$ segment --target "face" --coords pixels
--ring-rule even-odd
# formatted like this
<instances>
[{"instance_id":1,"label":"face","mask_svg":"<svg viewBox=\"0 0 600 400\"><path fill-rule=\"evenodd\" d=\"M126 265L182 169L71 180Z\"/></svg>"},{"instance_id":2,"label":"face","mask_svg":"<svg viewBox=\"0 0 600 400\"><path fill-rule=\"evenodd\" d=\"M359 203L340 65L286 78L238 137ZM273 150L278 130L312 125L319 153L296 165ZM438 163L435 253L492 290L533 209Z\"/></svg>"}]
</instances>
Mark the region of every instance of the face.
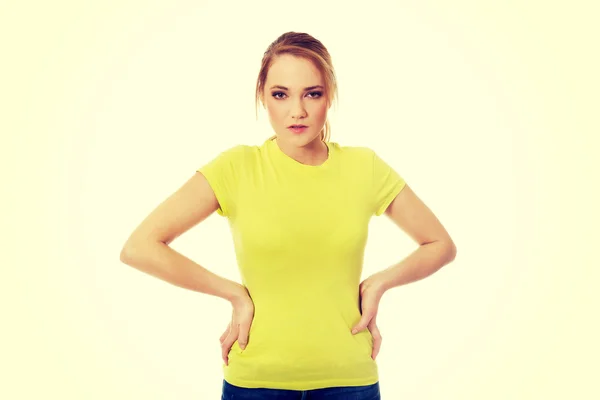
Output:
<instances>
[{"instance_id":1,"label":"face","mask_svg":"<svg viewBox=\"0 0 600 400\"><path fill-rule=\"evenodd\" d=\"M271 66L268 72L263 93L264 104L268 112L270 122L277 135L277 140L298 147L302 147L320 141L320 132L327 120L327 100L324 82L319 70L308 60L287 54L278 57ZM308 126L302 133L295 133L287 128L294 124L300 124Z\"/></svg>"}]
</instances>

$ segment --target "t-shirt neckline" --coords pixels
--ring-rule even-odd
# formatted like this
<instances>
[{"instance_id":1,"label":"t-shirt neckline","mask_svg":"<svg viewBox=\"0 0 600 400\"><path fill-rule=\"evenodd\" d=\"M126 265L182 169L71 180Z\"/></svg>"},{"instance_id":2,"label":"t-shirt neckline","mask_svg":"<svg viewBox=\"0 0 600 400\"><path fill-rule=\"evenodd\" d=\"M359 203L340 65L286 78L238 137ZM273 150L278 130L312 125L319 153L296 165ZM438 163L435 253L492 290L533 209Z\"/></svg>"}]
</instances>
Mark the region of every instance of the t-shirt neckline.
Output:
<instances>
[{"instance_id":1,"label":"t-shirt neckline","mask_svg":"<svg viewBox=\"0 0 600 400\"><path fill-rule=\"evenodd\" d=\"M304 164L294 159L283 152L279 147L274 138L272 139L267 139L268 145L272 147L274 153L276 153L278 158L282 160L287 164L299 169L308 170L313 170L315 171L327 169L331 165L334 154L333 147L331 142L324 142L328 149L328 157L322 164L318 165L312 165Z\"/></svg>"}]
</instances>

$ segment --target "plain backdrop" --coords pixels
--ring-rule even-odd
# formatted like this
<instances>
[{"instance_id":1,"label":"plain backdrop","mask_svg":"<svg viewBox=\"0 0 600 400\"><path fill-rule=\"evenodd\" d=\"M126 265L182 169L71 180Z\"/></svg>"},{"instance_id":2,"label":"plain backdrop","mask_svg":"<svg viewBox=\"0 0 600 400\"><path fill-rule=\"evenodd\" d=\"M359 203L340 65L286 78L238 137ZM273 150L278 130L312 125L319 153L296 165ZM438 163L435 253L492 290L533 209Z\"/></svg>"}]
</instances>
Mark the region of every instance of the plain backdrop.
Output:
<instances>
[{"instance_id":1,"label":"plain backdrop","mask_svg":"<svg viewBox=\"0 0 600 400\"><path fill-rule=\"evenodd\" d=\"M255 117L254 92L261 59L268 45L285 31L307 32L323 42L332 56L339 83L339 104L331 109L332 142L370 147L394 167L434 212L458 244L456 260L425 280L392 289L382 299L378 321L384 339L378 361L383 400L599 399L600 392L593 380L599 376L598 266L598 133L599 88L598 32L593 2L400 1L338 2L286 2L126 1L9 1L0 3L0 127L2 135L2 324L0 346L0 397L7 399L218 399L222 382L219 337L230 319L231 307L225 300L175 287L119 262L119 253L126 239L143 218L215 155L236 144L259 144L274 133L262 108ZM172 247L219 275L240 282L227 220L215 214L173 242ZM363 277L397 263L417 246L384 215L371 220Z\"/></svg>"}]
</instances>

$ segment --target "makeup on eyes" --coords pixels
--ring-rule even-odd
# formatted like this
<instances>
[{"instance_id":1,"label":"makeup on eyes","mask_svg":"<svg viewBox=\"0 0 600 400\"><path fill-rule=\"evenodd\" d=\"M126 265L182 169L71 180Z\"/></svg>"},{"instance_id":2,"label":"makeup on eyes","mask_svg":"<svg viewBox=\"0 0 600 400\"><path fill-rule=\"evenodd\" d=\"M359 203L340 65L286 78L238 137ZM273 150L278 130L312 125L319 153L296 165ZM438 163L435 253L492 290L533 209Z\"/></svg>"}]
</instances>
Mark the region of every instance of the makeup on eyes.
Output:
<instances>
[{"instance_id":1,"label":"makeup on eyes","mask_svg":"<svg viewBox=\"0 0 600 400\"><path fill-rule=\"evenodd\" d=\"M323 93L320 91L314 91L308 93L312 95L317 95L317 97L312 97L316 99L322 97ZM272 96L277 99L282 99L282 97L276 97L280 94L286 94L280 91L275 91L277 92L272 92Z\"/></svg>"}]
</instances>

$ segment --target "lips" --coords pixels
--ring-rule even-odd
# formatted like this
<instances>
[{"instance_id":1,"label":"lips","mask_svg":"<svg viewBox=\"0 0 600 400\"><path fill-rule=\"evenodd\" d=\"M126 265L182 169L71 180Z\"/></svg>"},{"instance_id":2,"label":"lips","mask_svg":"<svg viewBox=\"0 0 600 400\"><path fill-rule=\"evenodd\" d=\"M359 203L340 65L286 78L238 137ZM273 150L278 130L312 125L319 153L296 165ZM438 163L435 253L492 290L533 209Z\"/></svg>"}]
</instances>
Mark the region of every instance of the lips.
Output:
<instances>
[{"instance_id":1,"label":"lips","mask_svg":"<svg viewBox=\"0 0 600 400\"><path fill-rule=\"evenodd\" d=\"M308 126L305 125L292 125L287 128L303 128Z\"/></svg>"}]
</instances>

